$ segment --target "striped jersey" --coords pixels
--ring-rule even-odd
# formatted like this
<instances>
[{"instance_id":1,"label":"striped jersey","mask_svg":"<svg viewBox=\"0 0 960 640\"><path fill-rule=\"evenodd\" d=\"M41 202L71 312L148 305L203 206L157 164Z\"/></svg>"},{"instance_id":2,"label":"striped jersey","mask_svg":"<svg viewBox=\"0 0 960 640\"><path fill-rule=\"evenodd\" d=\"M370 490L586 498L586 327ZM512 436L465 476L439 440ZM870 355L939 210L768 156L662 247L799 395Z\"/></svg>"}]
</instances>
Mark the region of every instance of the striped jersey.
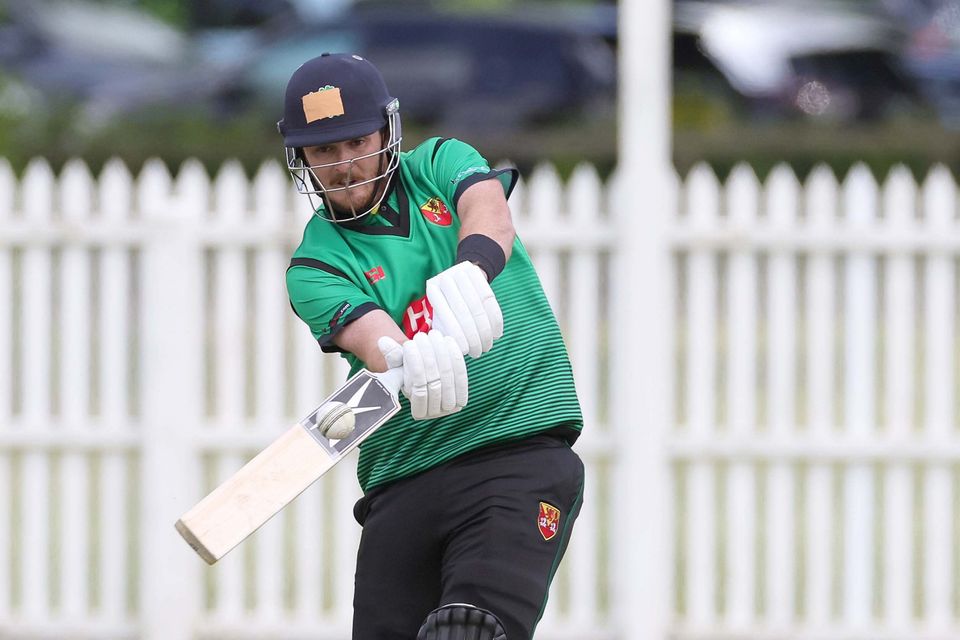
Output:
<instances>
[{"instance_id":1,"label":"striped jersey","mask_svg":"<svg viewBox=\"0 0 960 640\"><path fill-rule=\"evenodd\" d=\"M460 226L456 205L461 194L471 185L486 179L499 179L508 197L517 177L515 169L493 170L475 149L456 139L433 138L403 154L380 209L356 222L335 224L314 215L306 225L302 241L294 253L285 278L291 305L326 352L340 352L351 364L351 375L364 365L355 355L337 349L332 338L348 323L374 309L382 309L394 319L408 337L431 328L430 309L425 296L425 280L454 265ZM567 429L573 438L582 429L582 418L568 357L558 324L527 253L518 237L504 270L490 283L504 315L504 335L479 359L466 358L470 398L462 411L436 419L413 421L406 398L401 396L402 410L362 444L357 473L363 490L419 473L474 449L548 430Z\"/></svg>"}]
</instances>

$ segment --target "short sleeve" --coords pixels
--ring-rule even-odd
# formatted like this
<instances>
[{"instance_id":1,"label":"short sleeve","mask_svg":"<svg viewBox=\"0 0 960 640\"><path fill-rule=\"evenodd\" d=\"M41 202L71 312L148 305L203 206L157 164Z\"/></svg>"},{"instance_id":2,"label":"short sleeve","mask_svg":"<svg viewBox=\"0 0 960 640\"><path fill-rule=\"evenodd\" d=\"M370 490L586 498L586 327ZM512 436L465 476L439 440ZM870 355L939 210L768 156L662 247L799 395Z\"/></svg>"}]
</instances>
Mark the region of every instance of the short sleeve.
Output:
<instances>
[{"instance_id":1,"label":"short sleeve","mask_svg":"<svg viewBox=\"0 0 960 640\"><path fill-rule=\"evenodd\" d=\"M299 265L296 260L286 272L286 281L289 300L294 311L309 327L324 352L343 352L333 342L333 337L349 323L380 306L344 274L322 262L301 260ZM304 262L315 263L309 267Z\"/></svg>"},{"instance_id":2,"label":"short sleeve","mask_svg":"<svg viewBox=\"0 0 960 640\"><path fill-rule=\"evenodd\" d=\"M503 187L505 196L509 197L516 183L519 174L515 168L508 168L496 170L491 169L486 159L469 144L453 138L437 138L431 153L431 163L436 184L443 188L445 200L455 206L463 192L472 185L488 179L498 179Z\"/></svg>"}]
</instances>

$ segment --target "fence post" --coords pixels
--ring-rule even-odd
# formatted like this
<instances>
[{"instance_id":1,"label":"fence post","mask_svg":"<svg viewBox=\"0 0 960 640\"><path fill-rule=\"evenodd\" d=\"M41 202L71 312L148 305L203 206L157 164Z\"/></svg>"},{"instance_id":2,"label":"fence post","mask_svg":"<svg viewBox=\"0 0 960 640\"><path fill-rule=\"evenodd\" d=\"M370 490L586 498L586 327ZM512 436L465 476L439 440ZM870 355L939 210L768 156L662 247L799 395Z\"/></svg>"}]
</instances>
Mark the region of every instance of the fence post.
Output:
<instances>
[{"instance_id":1,"label":"fence post","mask_svg":"<svg viewBox=\"0 0 960 640\"><path fill-rule=\"evenodd\" d=\"M9 245L0 245L0 428L6 429L13 416L12 390L13 378L13 299L14 291L12 281L13 270L12 249ZM0 571L3 575L0 579L0 620L8 619L12 606L12 586L11 582L12 566L11 540L13 532L8 524L12 522L13 492L11 469L11 457L8 450L0 448L0 524ZM12 220L16 179L7 159L0 158L0 227Z\"/></svg>"},{"instance_id":2,"label":"fence post","mask_svg":"<svg viewBox=\"0 0 960 640\"><path fill-rule=\"evenodd\" d=\"M174 530L174 521L195 502L199 476L190 437L200 420L201 396L202 251L190 232L200 221L188 217L192 209L173 199L170 176L158 161L149 161L138 179L139 208L148 232L142 255L142 276L140 284L140 351L143 443L141 466L142 499L140 509L142 550L140 580L142 639L147 640L190 640L200 606L199 575L201 563Z\"/></svg>"},{"instance_id":3,"label":"fence post","mask_svg":"<svg viewBox=\"0 0 960 640\"><path fill-rule=\"evenodd\" d=\"M23 282L32 283L23 289L21 306L22 320L22 411L25 431L35 433L43 430L52 414L51 368L53 353L51 342L52 258L50 248L38 243L24 248L21 265ZM21 608L25 619L32 624L50 617L50 523L52 513L46 497L50 494L50 457L43 449L30 447L22 456L20 485L22 510L21 541ZM42 228L51 224L55 176L46 160L38 159L29 163L22 182L24 219Z\"/></svg>"},{"instance_id":4,"label":"fence post","mask_svg":"<svg viewBox=\"0 0 960 640\"><path fill-rule=\"evenodd\" d=\"M671 600L669 560L672 556L668 532L672 518L669 511L670 477L666 441L670 392L669 333L672 310L667 226L672 210L669 97L670 93L670 3L666 0L646 2L620 2L620 44L619 173L614 201L614 223L620 232L614 251L611 276L612 309L610 330L613 390L612 424L617 448L614 469L611 534L614 572L613 614L620 639L662 640L666 638Z\"/></svg>"}]
</instances>

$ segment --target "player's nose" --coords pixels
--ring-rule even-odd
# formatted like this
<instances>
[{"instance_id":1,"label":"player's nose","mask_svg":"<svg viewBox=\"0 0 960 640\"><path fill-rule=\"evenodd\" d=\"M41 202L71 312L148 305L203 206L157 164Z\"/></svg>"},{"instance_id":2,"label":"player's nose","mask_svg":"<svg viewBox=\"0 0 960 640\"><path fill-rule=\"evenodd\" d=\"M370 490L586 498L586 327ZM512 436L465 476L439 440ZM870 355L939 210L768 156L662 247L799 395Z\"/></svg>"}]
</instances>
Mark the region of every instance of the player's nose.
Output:
<instances>
[{"instance_id":1,"label":"player's nose","mask_svg":"<svg viewBox=\"0 0 960 640\"><path fill-rule=\"evenodd\" d=\"M334 184L337 186L344 186L357 181L357 177L350 164L345 164L344 166L338 167L334 175Z\"/></svg>"}]
</instances>

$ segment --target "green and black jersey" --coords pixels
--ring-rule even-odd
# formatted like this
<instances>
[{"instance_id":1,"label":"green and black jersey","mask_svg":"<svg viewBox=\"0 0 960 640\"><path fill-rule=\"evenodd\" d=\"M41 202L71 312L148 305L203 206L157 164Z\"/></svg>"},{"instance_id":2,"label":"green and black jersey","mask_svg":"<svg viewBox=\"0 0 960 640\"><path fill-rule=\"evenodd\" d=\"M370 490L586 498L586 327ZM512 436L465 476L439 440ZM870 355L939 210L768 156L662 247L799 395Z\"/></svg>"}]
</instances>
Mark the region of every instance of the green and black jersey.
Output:
<instances>
[{"instance_id":1,"label":"green and black jersey","mask_svg":"<svg viewBox=\"0 0 960 640\"><path fill-rule=\"evenodd\" d=\"M454 264L460 226L455 207L463 190L482 180L498 178L508 196L517 178L514 169L492 171L481 155L469 145L454 139L433 138L402 155L387 197L376 213L354 223L336 224L313 216L306 226L302 242L295 251L286 278L291 305L308 326L324 351L339 351L331 340L346 324L375 308L384 309L409 336L429 328L429 309L425 297L425 281ZM575 435L583 426L571 369L559 328L525 248L518 238L503 272L491 282L504 316L504 335L480 359L467 358L469 401L459 413L428 421L414 421L402 396L403 409L362 444L358 472L363 490L420 472L473 449L547 430L565 428ZM351 374L364 365L351 353L341 354L351 363Z\"/></svg>"}]
</instances>

